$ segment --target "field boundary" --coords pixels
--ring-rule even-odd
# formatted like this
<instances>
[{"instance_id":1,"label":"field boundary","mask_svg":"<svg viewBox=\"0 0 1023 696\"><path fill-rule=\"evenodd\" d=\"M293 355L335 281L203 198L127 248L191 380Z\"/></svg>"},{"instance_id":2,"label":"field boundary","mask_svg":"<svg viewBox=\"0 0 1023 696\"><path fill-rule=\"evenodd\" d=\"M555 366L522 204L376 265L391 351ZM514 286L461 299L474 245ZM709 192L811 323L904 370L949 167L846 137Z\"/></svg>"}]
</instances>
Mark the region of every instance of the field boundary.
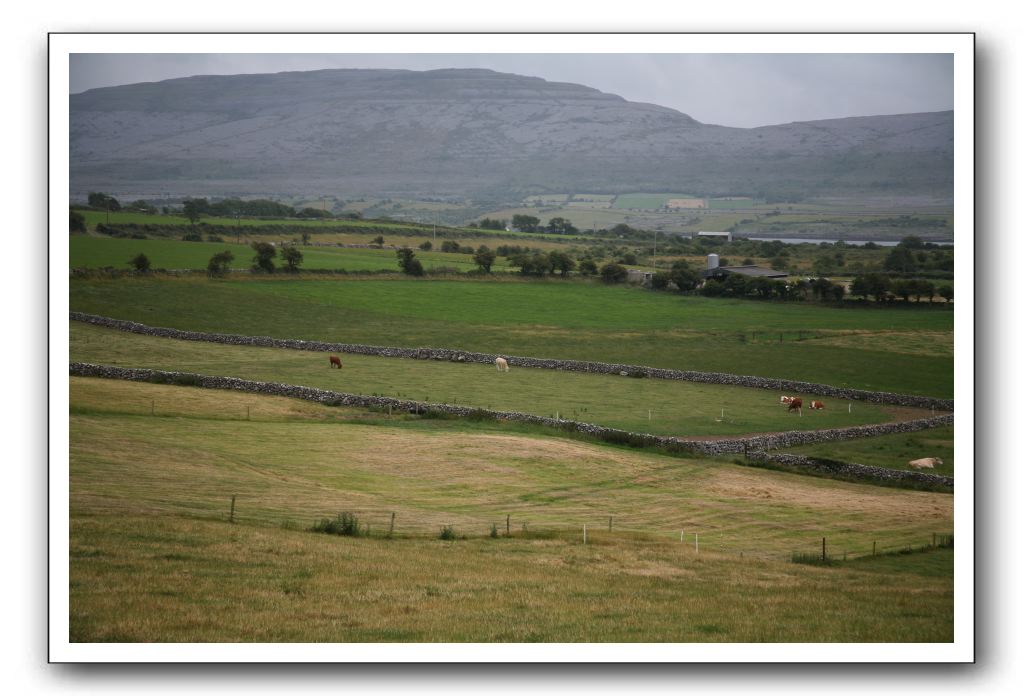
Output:
<instances>
[{"instance_id":1,"label":"field boundary","mask_svg":"<svg viewBox=\"0 0 1023 696\"><path fill-rule=\"evenodd\" d=\"M566 431L584 433L612 443L636 446L654 446L677 452L688 452L712 456L738 453L747 454L758 451L829 441L864 438L894 433L909 432L950 425L955 417L950 413L929 418L852 427L787 432L716 440L698 440L633 432L582 422L518 412L499 411L441 403L425 402L390 397L361 395L290 384L138 368L128 368L71 361L68 372L73 376L95 377L239 391L302 399L332 406L346 406L381 409L387 408L423 415L438 413L461 417L526 422Z\"/></svg>"},{"instance_id":2,"label":"field boundary","mask_svg":"<svg viewBox=\"0 0 1023 696\"><path fill-rule=\"evenodd\" d=\"M755 388L884 404L954 411L954 400L948 399L853 389L793 380L714 372L705 372L598 362L503 355L510 366L674 380ZM70 320L151 336L235 345L247 345L319 352L347 353L399 358L458 362L493 363L498 354L493 354L442 348L408 348L274 338L266 336L251 336L197 332L161 327L152 327L136 322L71 311L69 315Z\"/></svg>"},{"instance_id":3,"label":"field boundary","mask_svg":"<svg viewBox=\"0 0 1023 696\"><path fill-rule=\"evenodd\" d=\"M800 455L786 454L770 454L764 451L748 452L746 459L754 466L765 463L783 469L823 475L833 478L840 478L875 481L881 483L899 486L919 486L934 490L953 490L955 480L951 477L912 471L906 471Z\"/></svg>"}]
</instances>

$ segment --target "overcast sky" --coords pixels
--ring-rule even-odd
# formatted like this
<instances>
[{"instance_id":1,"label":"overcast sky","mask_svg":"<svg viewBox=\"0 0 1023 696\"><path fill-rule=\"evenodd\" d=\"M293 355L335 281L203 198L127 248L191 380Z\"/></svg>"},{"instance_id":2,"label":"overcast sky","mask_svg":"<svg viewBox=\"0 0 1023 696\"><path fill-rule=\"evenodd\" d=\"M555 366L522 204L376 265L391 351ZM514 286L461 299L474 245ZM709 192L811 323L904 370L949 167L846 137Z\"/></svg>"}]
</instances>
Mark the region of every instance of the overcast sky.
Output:
<instances>
[{"instance_id":1,"label":"overcast sky","mask_svg":"<svg viewBox=\"0 0 1023 696\"><path fill-rule=\"evenodd\" d=\"M205 74L269 73L330 68L399 68L415 70L446 68L485 68L557 81L578 83L634 101L653 103L679 110L704 123L741 127L750 127L820 119L949 110L953 108L953 55L949 54L487 54L72 54L70 58L70 92L76 93L95 88Z\"/></svg>"}]
</instances>

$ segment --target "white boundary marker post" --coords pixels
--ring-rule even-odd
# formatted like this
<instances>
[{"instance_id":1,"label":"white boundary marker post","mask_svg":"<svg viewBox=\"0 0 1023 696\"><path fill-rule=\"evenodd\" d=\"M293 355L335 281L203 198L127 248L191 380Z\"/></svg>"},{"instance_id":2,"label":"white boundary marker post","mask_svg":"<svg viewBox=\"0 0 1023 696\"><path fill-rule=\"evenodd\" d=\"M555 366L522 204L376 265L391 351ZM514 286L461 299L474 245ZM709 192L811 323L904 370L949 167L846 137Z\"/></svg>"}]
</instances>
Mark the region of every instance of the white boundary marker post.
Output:
<instances>
[{"instance_id":1,"label":"white boundary marker post","mask_svg":"<svg viewBox=\"0 0 1023 696\"><path fill-rule=\"evenodd\" d=\"M695 551L698 555L699 551L698 534L699 533L696 533L695 538Z\"/></svg>"},{"instance_id":2,"label":"white boundary marker post","mask_svg":"<svg viewBox=\"0 0 1023 696\"><path fill-rule=\"evenodd\" d=\"M680 538L680 542L683 543L684 543L684 529L681 530Z\"/></svg>"},{"instance_id":3,"label":"white boundary marker post","mask_svg":"<svg viewBox=\"0 0 1023 696\"><path fill-rule=\"evenodd\" d=\"M583 544L585 545L587 542L587 537L586 526L587 525L583 524Z\"/></svg>"}]
</instances>

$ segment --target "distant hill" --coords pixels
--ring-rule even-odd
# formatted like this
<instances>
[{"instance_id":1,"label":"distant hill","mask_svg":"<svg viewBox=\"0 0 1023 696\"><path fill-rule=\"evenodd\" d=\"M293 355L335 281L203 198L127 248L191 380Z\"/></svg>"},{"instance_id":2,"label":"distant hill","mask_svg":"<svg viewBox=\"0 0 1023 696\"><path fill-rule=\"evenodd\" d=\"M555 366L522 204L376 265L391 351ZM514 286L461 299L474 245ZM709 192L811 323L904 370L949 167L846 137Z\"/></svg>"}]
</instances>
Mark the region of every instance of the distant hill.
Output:
<instances>
[{"instance_id":1,"label":"distant hill","mask_svg":"<svg viewBox=\"0 0 1023 696\"><path fill-rule=\"evenodd\" d=\"M71 194L100 190L122 195L321 194L325 195L452 196L497 201L547 191L625 192L630 191L684 191L703 196L738 195L784 198L905 196L952 200L953 112L848 118L745 129L702 124L687 115L665 107L634 102L584 86L485 70L450 69L420 72L403 70L331 70L254 75L202 76L91 90L70 97Z\"/></svg>"}]
</instances>

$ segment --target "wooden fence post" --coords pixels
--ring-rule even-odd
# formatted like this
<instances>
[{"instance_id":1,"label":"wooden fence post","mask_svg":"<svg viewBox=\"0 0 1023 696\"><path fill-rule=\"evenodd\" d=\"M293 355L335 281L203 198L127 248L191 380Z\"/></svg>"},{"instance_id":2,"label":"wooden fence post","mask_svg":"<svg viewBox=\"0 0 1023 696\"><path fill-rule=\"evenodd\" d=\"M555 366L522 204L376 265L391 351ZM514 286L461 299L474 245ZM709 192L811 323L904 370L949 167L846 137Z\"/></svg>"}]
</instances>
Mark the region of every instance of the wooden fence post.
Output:
<instances>
[{"instance_id":1,"label":"wooden fence post","mask_svg":"<svg viewBox=\"0 0 1023 696\"><path fill-rule=\"evenodd\" d=\"M393 512L392 511L391 515L389 531L389 536L393 535L395 518L395 513Z\"/></svg>"},{"instance_id":2,"label":"wooden fence post","mask_svg":"<svg viewBox=\"0 0 1023 696\"><path fill-rule=\"evenodd\" d=\"M510 513L506 518L506 535L510 536Z\"/></svg>"},{"instance_id":3,"label":"wooden fence post","mask_svg":"<svg viewBox=\"0 0 1023 696\"><path fill-rule=\"evenodd\" d=\"M822 536L822 561L826 563L826 538Z\"/></svg>"},{"instance_id":4,"label":"wooden fence post","mask_svg":"<svg viewBox=\"0 0 1023 696\"><path fill-rule=\"evenodd\" d=\"M234 517L236 496L232 494L230 511L229 522L233 524L234 522Z\"/></svg>"},{"instance_id":5,"label":"wooden fence post","mask_svg":"<svg viewBox=\"0 0 1023 696\"><path fill-rule=\"evenodd\" d=\"M609 533L612 532L613 528L613 516L609 516L609 524L608 529L609 527Z\"/></svg>"}]
</instances>

